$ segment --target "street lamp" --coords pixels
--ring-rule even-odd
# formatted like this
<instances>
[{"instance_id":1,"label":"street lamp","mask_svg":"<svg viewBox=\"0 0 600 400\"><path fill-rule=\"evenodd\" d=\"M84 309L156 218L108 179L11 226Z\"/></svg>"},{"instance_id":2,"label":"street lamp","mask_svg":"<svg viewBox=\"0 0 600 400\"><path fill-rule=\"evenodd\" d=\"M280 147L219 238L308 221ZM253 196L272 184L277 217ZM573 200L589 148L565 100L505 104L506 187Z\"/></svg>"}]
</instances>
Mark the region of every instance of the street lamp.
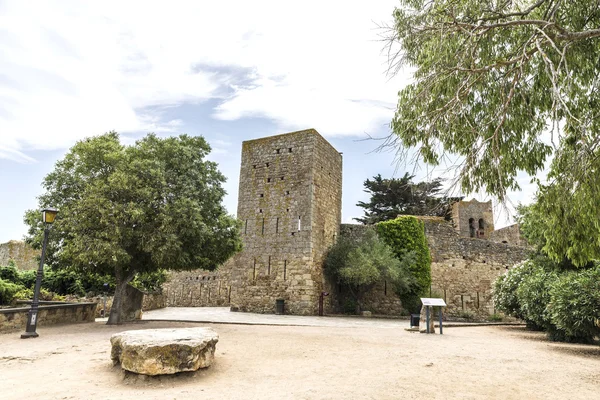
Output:
<instances>
[{"instance_id":1,"label":"street lamp","mask_svg":"<svg viewBox=\"0 0 600 400\"><path fill-rule=\"evenodd\" d=\"M39 303L39 296L43 272L43 268L49 232L59 210L52 208L45 208L42 212L42 219L44 226L44 236L41 257L40 264L37 272L36 281L34 292L34 296L28 316L26 328L26 332L21 335L21 339L30 338L34 338L39 336L36 332L37 322L37 318Z\"/></svg>"}]
</instances>

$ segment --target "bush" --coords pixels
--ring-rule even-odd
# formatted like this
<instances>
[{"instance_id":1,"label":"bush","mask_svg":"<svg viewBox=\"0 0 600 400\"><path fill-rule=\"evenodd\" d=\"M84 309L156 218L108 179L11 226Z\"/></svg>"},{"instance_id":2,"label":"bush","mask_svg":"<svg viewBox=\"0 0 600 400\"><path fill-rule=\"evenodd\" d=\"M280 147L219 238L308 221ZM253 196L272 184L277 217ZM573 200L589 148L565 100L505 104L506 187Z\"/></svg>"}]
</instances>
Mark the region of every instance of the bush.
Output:
<instances>
[{"instance_id":1,"label":"bush","mask_svg":"<svg viewBox=\"0 0 600 400\"><path fill-rule=\"evenodd\" d=\"M566 340L571 341L589 343L593 341L595 336L600 335L600 265L596 265L593 269L578 271L573 271L562 274L554 283L550 290L549 314L552 322L559 329L565 332Z\"/></svg>"},{"instance_id":2,"label":"bush","mask_svg":"<svg viewBox=\"0 0 600 400\"><path fill-rule=\"evenodd\" d=\"M0 266L0 279L4 280L6 282L11 282L17 284L19 283L19 272L13 263L12 265L6 266Z\"/></svg>"},{"instance_id":3,"label":"bush","mask_svg":"<svg viewBox=\"0 0 600 400\"><path fill-rule=\"evenodd\" d=\"M378 234L388 246L390 246L396 256L401 259L409 253L413 253L414 261L409 265L409 269L414 279L414 283L406 290L397 291L404 308L411 313L419 313L421 308L420 297L427 293L430 288L431 282L431 258L427 241L425 235L423 222L412 216L401 216L393 220L381 222L376 225Z\"/></svg>"},{"instance_id":4,"label":"bush","mask_svg":"<svg viewBox=\"0 0 600 400\"><path fill-rule=\"evenodd\" d=\"M49 269L44 275L42 282L42 287L51 292L54 292L62 295L71 294L79 296L84 296L86 292L85 291L79 275L73 271L67 269L55 270Z\"/></svg>"},{"instance_id":5,"label":"bush","mask_svg":"<svg viewBox=\"0 0 600 400\"><path fill-rule=\"evenodd\" d=\"M25 288L24 288L20 290L13 296L14 300L32 300L34 295L34 293L33 289Z\"/></svg>"},{"instance_id":6,"label":"bush","mask_svg":"<svg viewBox=\"0 0 600 400\"><path fill-rule=\"evenodd\" d=\"M0 304L5 305L9 305L13 300L16 293L23 289L23 286L10 282L0 279Z\"/></svg>"},{"instance_id":7,"label":"bush","mask_svg":"<svg viewBox=\"0 0 600 400\"><path fill-rule=\"evenodd\" d=\"M503 316L501 314L495 313L488 316L488 320L491 322L500 322L503 320Z\"/></svg>"},{"instance_id":8,"label":"bush","mask_svg":"<svg viewBox=\"0 0 600 400\"><path fill-rule=\"evenodd\" d=\"M520 319L525 319L525 316L521 308L517 295L517 290L524 278L530 274L533 268L535 268L535 263L531 260L526 260L510 269L495 281L493 293L493 300L495 307L497 310Z\"/></svg>"},{"instance_id":9,"label":"bush","mask_svg":"<svg viewBox=\"0 0 600 400\"><path fill-rule=\"evenodd\" d=\"M553 271L547 271L543 266L537 265L533 259L530 263L532 267L528 274L523 276L519 285L516 291L516 295L523 318L527 323L530 328L538 330L541 329L545 330L554 329L547 307L550 302L550 288L552 284L559 276Z\"/></svg>"}]
</instances>

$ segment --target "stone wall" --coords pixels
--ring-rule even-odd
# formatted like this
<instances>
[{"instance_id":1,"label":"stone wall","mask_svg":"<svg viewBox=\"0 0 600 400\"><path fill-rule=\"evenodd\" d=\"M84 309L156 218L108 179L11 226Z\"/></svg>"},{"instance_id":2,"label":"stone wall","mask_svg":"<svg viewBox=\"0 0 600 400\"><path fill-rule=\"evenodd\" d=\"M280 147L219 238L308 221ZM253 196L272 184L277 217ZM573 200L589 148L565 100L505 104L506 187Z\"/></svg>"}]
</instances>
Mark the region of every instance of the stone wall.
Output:
<instances>
[{"instance_id":1,"label":"stone wall","mask_svg":"<svg viewBox=\"0 0 600 400\"><path fill-rule=\"evenodd\" d=\"M494 242L526 247L528 246L527 240L521 235L521 232L518 224L514 224L509 226L496 230L490 233L489 240Z\"/></svg>"},{"instance_id":2,"label":"stone wall","mask_svg":"<svg viewBox=\"0 0 600 400\"><path fill-rule=\"evenodd\" d=\"M38 326L44 326L67 323L94 322L95 318L96 303L75 303L71 304L56 304L40 305L38 315ZM18 308L0 309L0 332L8 332L18 330L25 330L28 314L30 307L22 307Z\"/></svg>"},{"instance_id":3,"label":"stone wall","mask_svg":"<svg viewBox=\"0 0 600 400\"><path fill-rule=\"evenodd\" d=\"M21 270L34 270L38 268L40 251L34 249L29 245L22 241L8 241L10 242L0 244L0 266L7 266L10 260L14 261L17 267Z\"/></svg>"},{"instance_id":4,"label":"stone wall","mask_svg":"<svg viewBox=\"0 0 600 400\"><path fill-rule=\"evenodd\" d=\"M443 297L448 305L447 311L451 314L458 314L466 312L481 316L485 316L495 312L491 296L494 281L509 268L527 258L530 252L528 248L490 241L481 239L460 237L449 223L441 218L431 217L417 217L423 221L432 259L431 271L432 275L432 291Z\"/></svg>"},{"instance_id":5,"label":"stone wall","mask_svg":"<svg viewBox=\"0 0 600 400\"><path fill-rule=\"evenodd\" d=\"M170 272L168 280L163 285L163 296L168 307L190 307L213 306L228 306L230 288L225 279L218 273L201 270L194 271Z\"/></svg>"},{"instance_id":6,"label":"stone wall","mask_svg":"<svg viewBox=\"0 0 600 400\"><path fill-rule=\"evenodd\" d=\"M467 312L480 317L484 317L495 312L491 296L494 281L509 268L527 258L531 250L525 247L493 242L488 240L459 236L452 224L440 217L425 217L417 216L423 223L432 259L431 270L432 278L431 295L443 297L448 304L447 313L457 315ZM395 294L393 288L385 282L380 282L363 297L364 308L376 314L388 314L397 315L402 312L401 302ZM343 303L349 298L347 293L342 293L341 288L331 285L332 298L329 312L339 312L343 310ZM341 237L359 238L370 227L362 225L342 224L340 232Z\"/></svg>"}]
</instances>

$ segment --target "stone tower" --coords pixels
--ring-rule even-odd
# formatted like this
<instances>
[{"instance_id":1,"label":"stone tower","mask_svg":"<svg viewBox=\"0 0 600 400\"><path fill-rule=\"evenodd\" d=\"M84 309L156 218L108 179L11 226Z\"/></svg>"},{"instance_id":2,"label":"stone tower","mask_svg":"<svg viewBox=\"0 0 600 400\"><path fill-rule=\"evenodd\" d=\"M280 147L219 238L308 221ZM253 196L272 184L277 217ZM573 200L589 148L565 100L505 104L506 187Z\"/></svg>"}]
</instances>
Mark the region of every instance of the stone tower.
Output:
<instances>
[{"instance_id":1,"label":"stone tower","mask_svg":"<svg viewBox=\"0 0 600 400\"><path fill-rule=\"evenodd\" d=\"M227 276L230 285L229 300L232 308L242 311L272 313L277 299L285 299L285 312L292 314L317 314L318 299L324 283L322 264L326 250L333 244L339 232L341 220L342 156L314 129L300 131L243 142L237 218L242 222L243 249L221 269Z\"/></svg>"},{"instance_id":2,"label":"stone tower","mask_svg":"<svg viewBox=\"0 0 600 400\"><path fill-rule=\"evenodd\" d=\"M455 229L460 236L465 237L488 239L491 232L494 231L493 214L492 201L481 202L474 199L470 201L460 201L453 204L452 209L452 217Z\"/></svg>"}]
</instances>

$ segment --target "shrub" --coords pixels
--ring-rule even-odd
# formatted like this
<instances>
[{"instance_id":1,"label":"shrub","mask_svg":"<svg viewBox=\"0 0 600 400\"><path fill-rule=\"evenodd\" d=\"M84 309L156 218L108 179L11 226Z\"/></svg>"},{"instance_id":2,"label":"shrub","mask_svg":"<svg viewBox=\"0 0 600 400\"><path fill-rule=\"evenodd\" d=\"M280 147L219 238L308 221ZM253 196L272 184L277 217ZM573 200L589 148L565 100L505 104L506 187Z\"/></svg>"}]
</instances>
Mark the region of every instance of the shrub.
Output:
<instances>
[{"instance_id":1,"label":"shrub","mask_svg":"<svg viewBox=\"0 0 600 400\"><path fill-rule=\"evenodd\" d=\"M15 294L13 298L15 300L32 300L34 295L34 293L33 289L25 288L24 288L15 293Z\"/></svg>"},{"instance_id":2,"label":"shrub","mask_svg":"<svg viewBox=\"0 0 600 400\"><path fill-rule=\"evenodd\" d=\"M535 263L530 260L526 260L510 269L495 281L493 293L493 300L495 307L497 310L520 319L525 319L525 316L521 308L517 295L517 289L524 278L531 273L532 269L535 268Z\"/></svg>"},{"instance_id":3,"label":"shrub","mask_svg":"<svg viewBox=\"0 0 600 400\"><path fill-rule=\"evenodd\" d=\"M62 295L71 294L81 296L85 296L85 291L79 275L73 271L66 269L55 270L49 269L44 275L42 282L42 287L51 292L54 292Z\"/></svg>"},{"instance_id":4,"label":"shrub","mask_svg":"<svg viewBox=\"0 0 600 400\"><path fill-rule=\"evenodd\" d=\"M523 318L531 329L542 329L546 330L553 329L551 319L547 307L550 302L550 288L552 284L558 277L557 273L553 271L547 271L543 266L537 265L533 259L530 263L532 267L528 274L523 276L519 285L516 291L516 295Z\"/></svg>"},{"instance_id":5,"label":"shrub","mask_svg":"<svg viewBox=\"0 0 600 400\"><path fill-rule=\"evenodd\" d=\"M501 314L495 313L488 316L488 320L492 322L499 322L503 320L503 316Z\"/></svg>"},{"instance_id":6,"label":"shrub","mask_svg":"<svg viewBox=\"0 0 600 400\"><path fill-rule=\"evenodd\" d=\"M10 282L0 279L0 304L7 305L11 303L16 293L23 289L23 286Z\"/></svg>"},{"instance_id":7,"label":"shrub","mask_svg":"<svg viewBox=\"0 0 600 400\"><path fill-rule=\"evenodd\" d=\"M347 238L340 238L336 244L329 251L324 264L325 272L337 283L344 285L353 296L357 306L356 313L360 312L362 307L361 301L364 294L370 290L376 283L386 280L396 288L408 288L412 281L408 266L414 261L414 252L405 253L402 258L398 258L384 241L380 239L374 231L369 229L361 237L354 240Z\"/></svg>"},{"instance_id":8,"label":"shrub","mask_svg":"<svg viewBox=\"0 0 600 400\"><path fill-rule=\"evenodd\" d=\"M550 289L550 303L548 308L551 320L556 327L565 332L566 340L589 343L593 341L595 336L600 335L600 328L599 324L600 318L600 265L596 265L595 268L579 271L573 271L562 274L554 283Z\"/></svg>"},{"instance_id":9,"label":"shrub","mask_svg":"<svg viewBox=\"0 0 600 400\"><path fill-rule=\"evenodd\" d=\"M414 261L409 265L409 269L414 279L414 283L406 290L397 291L402 303L403 307L411 313L419 313L421 306L420 297L429 291L431 283L431 258L427 241L425 235L423 222L412 216L401 216L396 219L378 223L376 227L379 236L392 250L396 256L401 259L409 253L413 253Z\"/></svg>"},{"instance_id":10,"label":"shrub","mask_svg":"<svg viewBox=\"0 0 600 400\"><path fill-rule=\"evenodd\" d=\"M19 272L13 263L12 265L6 266L0 266L0 279L4 280L6 282L11 282L17 284L19 284Z\"/></svg>"}]
</instances>

